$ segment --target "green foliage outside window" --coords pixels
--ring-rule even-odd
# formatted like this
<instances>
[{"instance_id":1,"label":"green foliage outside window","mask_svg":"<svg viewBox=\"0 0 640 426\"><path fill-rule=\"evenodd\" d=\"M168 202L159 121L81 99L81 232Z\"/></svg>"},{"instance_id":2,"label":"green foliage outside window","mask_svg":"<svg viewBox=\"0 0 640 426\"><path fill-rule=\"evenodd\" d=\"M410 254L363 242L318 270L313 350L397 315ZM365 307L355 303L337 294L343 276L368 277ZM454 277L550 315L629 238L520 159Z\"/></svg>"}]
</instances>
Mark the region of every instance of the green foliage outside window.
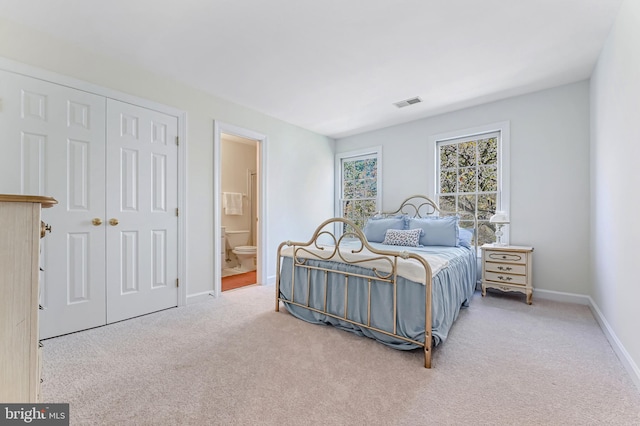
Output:
<instances>
[{"instance_id":1,"label":"green foliage outside window","mask_svg":"<svg viewBox=\"0 0 640 426\"><path fill-rule=\"evenodd\" d=\"M498 192L498 137L488 137L480 139L455 143L443 143L438 146L439 160L439 178L438 199L439 205L443 210L455 212L460 216L460 226L466 228L472 228L474 224L474 214L478 221L477 245L495 242L495 226L489 223L489 219L496 211Z\"/></svg>"},{"instance_id":2,"label":"green foliage outside window","mask_svg":"<svg viewBox=\"0 0 640 426\"><path fill-rule=\"evenodd\" d=\"M360 158L354 159L344 159L342 162L342 207L343 217L352 220L360 229L364 226L368 218L372 216L376 213L377 184L378 175L377 158Z\"/></svg>"}]
</instances>

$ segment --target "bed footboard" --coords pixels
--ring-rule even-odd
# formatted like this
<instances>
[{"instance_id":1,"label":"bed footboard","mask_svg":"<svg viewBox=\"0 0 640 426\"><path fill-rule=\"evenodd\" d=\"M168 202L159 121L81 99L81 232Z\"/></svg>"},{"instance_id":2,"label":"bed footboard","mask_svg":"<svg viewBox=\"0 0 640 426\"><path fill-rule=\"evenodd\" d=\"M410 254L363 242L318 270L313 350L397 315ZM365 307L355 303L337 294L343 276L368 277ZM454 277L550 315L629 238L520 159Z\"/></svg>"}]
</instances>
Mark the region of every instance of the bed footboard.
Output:
<instances>
[{"instance_id":1,"label":"bed footboard","mask_svg":"<svg viewBox=\"0 0 640 426\"><path fill-rule=\"evenodd\" d=\"M309 242L297 242L287 241L280 244L278 248L276 275L276 303L275 310L279 312L280 302L298 307L404 341L423 348L424 352L424 368L431 368L432 336L432 271L428 262L418 255L405 251L389 251L376 249L368 243L363 233L349 220L342 218L334 218L326 221L318 227ZM424 271L425 300L424 341L415 340L402 335L397 331L398 315L399 260L417 262ZM384 305L393 321L392 329L384 330L373 325L371 320L372 292L375 286L391 286L392 300ZM349 281L352 277L362 279L366 282L367 306L365 318L359 320L349 316ZM344 297L344 312L330 312L327 306L328 274L337 274L340 278L340 297ZM282 264L285 257L290 257L292 261L291 288L290 298L284 297L281 293ZM324 286L324 303L312 305L310 301L312 275L318 278L318 271L323 278L313 286ZM371 274L358 273L346 268L336 269L315 264L310 259L357 266L370 270ZM306 295L294 297L296 272L302 270L306 272ZM333 231L338 226L346 231L338 239Z\"/></svg>"}]
</instances>

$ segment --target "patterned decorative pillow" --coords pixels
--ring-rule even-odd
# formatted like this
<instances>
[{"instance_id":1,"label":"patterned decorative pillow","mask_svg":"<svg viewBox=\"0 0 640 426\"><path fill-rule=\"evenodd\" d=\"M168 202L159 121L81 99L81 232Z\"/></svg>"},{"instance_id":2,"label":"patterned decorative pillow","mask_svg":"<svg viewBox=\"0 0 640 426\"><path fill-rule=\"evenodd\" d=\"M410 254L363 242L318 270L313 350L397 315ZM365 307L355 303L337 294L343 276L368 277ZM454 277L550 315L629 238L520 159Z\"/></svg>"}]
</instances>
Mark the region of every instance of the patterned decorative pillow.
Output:
<instances>
[{"instance_id":1,"label":"patterned decorative pillow","mask_svg":"<svg viewBox=\"0 0 640 426\"><path fill-rule=\"evenodd\" d=\"M386 231L385 238L383 244L400 246L419 247L419 240L423 229L398 230L394 229L389 229Z\"/></svg>"}]
</instances>

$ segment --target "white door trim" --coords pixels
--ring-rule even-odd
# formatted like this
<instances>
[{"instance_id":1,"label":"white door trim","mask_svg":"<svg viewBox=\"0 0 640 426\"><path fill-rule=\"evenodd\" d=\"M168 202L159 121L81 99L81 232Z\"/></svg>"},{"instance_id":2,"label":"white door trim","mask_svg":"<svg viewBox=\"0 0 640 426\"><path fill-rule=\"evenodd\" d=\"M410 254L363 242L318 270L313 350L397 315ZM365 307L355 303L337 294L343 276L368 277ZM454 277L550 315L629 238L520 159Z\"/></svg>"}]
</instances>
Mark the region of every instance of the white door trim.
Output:
<instances>
[{"instance_id":1,"label":"white door trim","mask_svg":"<svg viewBox=\"0 0 640 426\"><path fill-rule=\"evenodd\" d=\"M267 220L267 189L266 175L267 153L267 136L248 129L243 128L216 120L214 120L213 178L214 224L213 234L214 238L213 244L214 286L214 297L219 297L221 292L221 279L222 265L220 265L221 219L221 133L229 134L258 141L258 198L259 199L257 241L258 250L257 263L257 282L261 285L265 285L267 258L267 230L265 225Z\"/></svg>"},{"instance_id":2,"label":"white door trim","mask_svg":"<svg viewBox=\"0 0 640 426\"><path fill-rule=\"evenodd\" d=\"M74 78L0 57L0 69L76 89L154 110L176 117L178 121L178 133L180 142L178 146L178 206L179 210L178 223L178 276L180 284L178 291L178 306L186 305L187 295L186 247L187 243L186 230L186 156L187 134L187 112L146 99L141 98Z\"/></svg>"}]
</instances>

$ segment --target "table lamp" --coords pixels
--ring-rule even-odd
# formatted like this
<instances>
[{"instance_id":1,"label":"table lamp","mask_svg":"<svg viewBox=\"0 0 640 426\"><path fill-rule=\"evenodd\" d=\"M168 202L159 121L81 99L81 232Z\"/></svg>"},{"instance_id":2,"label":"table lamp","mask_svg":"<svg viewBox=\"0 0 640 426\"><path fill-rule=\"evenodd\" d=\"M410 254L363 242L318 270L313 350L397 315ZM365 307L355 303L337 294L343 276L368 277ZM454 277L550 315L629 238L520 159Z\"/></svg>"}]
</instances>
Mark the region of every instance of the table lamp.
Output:
<instances>
[{"instance_id":1,"label":"table lamp","mask_svg":"<svg viewBox=\"0 0 640 426\"><path fill-rule=\"evenodd\" d=\"M509 224L509 218L507 214L503 211L496 211L494 215L490 217L489 222L496 225L496 233L495 231L496 239L496 243L493 245L500 246L505 246L507 245L500 240L503 235L502 227L507 224Z\"/></svg>"}]
</instances>

